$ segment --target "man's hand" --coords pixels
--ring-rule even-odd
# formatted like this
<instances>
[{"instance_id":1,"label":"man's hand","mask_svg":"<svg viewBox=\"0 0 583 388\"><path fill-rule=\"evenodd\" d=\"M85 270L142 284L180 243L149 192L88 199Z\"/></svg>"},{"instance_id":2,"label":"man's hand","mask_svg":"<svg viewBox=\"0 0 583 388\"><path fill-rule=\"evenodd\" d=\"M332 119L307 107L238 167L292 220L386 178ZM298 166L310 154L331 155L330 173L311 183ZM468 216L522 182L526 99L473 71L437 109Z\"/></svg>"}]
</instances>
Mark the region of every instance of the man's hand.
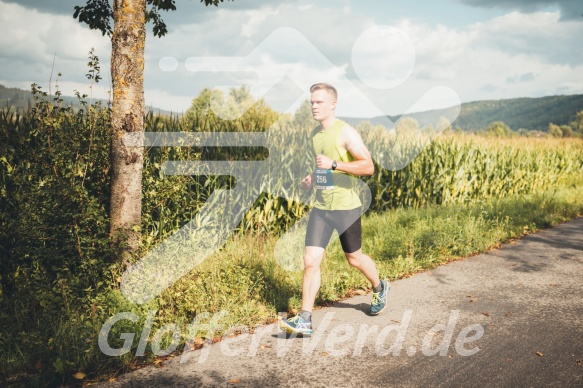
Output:
<instances>
[{"instance_id":1,"label":"man's hand","mask_svg":"<svg viewBox=\"0 0 583 388\"><path fill-rule=\"evenodd\" d=\"M327 169L331 169L333 160L330 158L324 155L317 155L316 158L316 166L319 168Z\"/></svg>"},{"instance_id":2,"label":"man's hand","mask_svg":"<svg viewBox=\"0 0 583 388\"><path fill-rule=\"evenodd\" d=\"M311 189L312 185L312 174L311 174L307 176L301 181L302 187L304 190L308 190Z\"/></svg>"}]
</instances>

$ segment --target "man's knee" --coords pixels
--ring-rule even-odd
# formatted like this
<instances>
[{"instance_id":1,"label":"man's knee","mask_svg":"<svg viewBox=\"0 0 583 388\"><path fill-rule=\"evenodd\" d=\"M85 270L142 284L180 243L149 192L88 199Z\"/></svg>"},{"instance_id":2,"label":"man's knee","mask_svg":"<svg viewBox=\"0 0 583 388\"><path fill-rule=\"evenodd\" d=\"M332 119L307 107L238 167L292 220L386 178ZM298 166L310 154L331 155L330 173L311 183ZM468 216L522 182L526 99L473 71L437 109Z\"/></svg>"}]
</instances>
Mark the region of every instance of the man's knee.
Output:
<instances>
[{"instance_id":1,"label":"man's knee","mask_svg":"<svg viewBox=\"0 0 583 388\"><path fill-rule=\"evenodd\" d=\"M349 253L345 251L345 256L348 262L352 267L359 268L362 264L364 255L363 255L361 250L357 250L359 251Z\"/></svg>"},{"instance_id":2,"label":"man's knee","mask_svg":"<svg viewBox=\"0 0 583 388\"><path fill-rule=\"evenodd\" d=\"M323 252L313 251L307 251L304 255L304 269L309 270L319 270L321 261L323 257Z\"/></svg>"}]
</instances>

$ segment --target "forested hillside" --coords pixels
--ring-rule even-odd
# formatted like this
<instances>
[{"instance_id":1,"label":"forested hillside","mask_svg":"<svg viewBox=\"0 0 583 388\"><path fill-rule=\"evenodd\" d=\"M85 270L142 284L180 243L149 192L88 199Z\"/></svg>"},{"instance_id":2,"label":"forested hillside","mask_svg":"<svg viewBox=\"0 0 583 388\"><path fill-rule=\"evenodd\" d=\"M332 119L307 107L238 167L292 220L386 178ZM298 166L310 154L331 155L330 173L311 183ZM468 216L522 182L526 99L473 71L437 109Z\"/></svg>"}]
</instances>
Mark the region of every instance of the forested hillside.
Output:
<instances>
[{"instance_id":1,"label":"forested hillside","mask_svg":"<svg viewBox=\"0 0 583 388\"><path fill-rule=\"evenodd\" d=\"M547 131L550 123L558 125L568 125L577 119L576 113L583 110L583 95L567 95L563 96L552 96L537 98L524 98L470 102L462 104L460 115L453 126L468 131L474 131L488 127L492 122L499 121L503 122L515 131L522 129ZM16 88L10 88L0 85L0 109L12 108L10 109L24 110L33 105L32 94L28 91ZM415 113L407 116L415 118L422 127L427 123L435 123L440 114L447 110L435 110ZM342 118L356 127L363 121L370 121L375 125L380 124L382 120L378 117L373 119L361 118ZM63 105L72 105L75 109L81 106L76 98L63 96ZM170 112L154 108L149 108L155 112L169 115ZM393 122L401 116L389 116Z\"/></svg>"},{"instance_id":2,"label":"forested hillside","mask_svg":"<svg viewBox=\"0 0 583 388\"><path fill-rule=\"evenodd\" d=\"M19 109L27 109L33 102L33 98L31 92L23 90L16 88L10 88L0 85L0 109L5 109L9 107Z\"/></svg>"},{"instance_id":3,"label":"forested hillside","mask_svg":"<svg viewBox=\"0 0 583 388\"><path fill-rule=\"evenodd\" d=\"M18 111L26 110L34 105L34 100L30 91L17 88L10 88L0 85L0 110L6 110L7 108ZM61 96L63 106L71 106L76 110L81 108L81 104L76 97L66 96ZM172 112L151 107L147 107L148 111L151 111L156 114L168 115ZM95 99L92 101L102 101L103 105L108 105L106 100ZM42 90L48 93L49 91L43 88ZM53 90L53 98L55 90Z\"/></svg>"},{"instance_id":4,"label":"forested hillside","mask_svg":"<svg viewBox=\"0 0 583 388\"><path fill-rule=\"evenodd\" d=\"M511 129L516 130L521 128L533 130L547 130L549 123L553 123L557 125L567 125L576 119L576 114L583 109L583 95L569 95L567 96L551 96L539 98L521 98L505 100L471 102L463 104L461 113L455 125L467 130L484 128L494 121L501 121L507 124Z\"/></svg>"},{"instance_id":5,"label":"forested hillside","mask_svg":"<svg viewBox=\"0 0 583 388\"><path fill-rule=\"evenodd\" d=\"M568 125L577 119L576 113L583 110L583 95L567 95L565 96L552 96L537 98L524 98L470 102L462 104L460 114L457 120L453 123L453 127L469 131L474 131L487 128L492 122L501 121L516 131L520 129L547 131L550 123L558 125ZM435 122L435 118L448 110L437 110L414 113L408 116L416 119L422 127L426 123ZM354 125L366 120L371 121L374 126L381 123L380 116L372 119L346 118L345 120ZM396 121L400 116L388 116L392 121Z\"/></svg>"}]
</instances>

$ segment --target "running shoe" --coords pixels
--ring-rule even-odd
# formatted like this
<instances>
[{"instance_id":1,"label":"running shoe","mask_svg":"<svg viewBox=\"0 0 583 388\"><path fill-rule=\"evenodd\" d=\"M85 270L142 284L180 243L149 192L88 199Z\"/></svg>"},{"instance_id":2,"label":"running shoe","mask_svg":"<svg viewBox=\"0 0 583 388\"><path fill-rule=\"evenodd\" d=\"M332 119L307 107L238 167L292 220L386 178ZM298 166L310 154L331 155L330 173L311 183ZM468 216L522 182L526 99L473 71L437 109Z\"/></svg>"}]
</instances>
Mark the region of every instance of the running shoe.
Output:
<instances>
[{"instance_id":1,"label":"running shoe","mask_svg":"<svg viewBox=\"0 0 583 388\"><path fill-rule=\"evenodd\" d=\"M386 306L387 297L389 293L390 287L390 283L385 280L381 280L382 288L381 292L375 293L373 291L371 306L371 315L378 315L383 311Z\"/></svg>"},{"instance_id":2,"label":"running shoe","mask_svg":"<svg viewBox=\"0 0 583 388\"><path fill-rule=\"evenodd\" d=\"M280 321L280 328L285 331L289 334L293 334L312 335L313 333L312 326L312 322L304 320L299 314L289 319Z\"/></svg>"}]
</instances>

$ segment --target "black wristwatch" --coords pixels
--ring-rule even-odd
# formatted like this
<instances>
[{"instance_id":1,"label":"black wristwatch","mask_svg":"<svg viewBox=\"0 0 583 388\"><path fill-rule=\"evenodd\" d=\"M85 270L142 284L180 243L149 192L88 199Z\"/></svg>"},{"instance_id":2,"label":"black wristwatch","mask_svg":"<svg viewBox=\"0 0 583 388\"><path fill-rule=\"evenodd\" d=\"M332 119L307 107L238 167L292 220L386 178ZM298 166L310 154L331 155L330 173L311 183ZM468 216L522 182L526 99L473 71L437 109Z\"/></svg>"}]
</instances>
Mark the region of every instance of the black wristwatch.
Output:
<instances>
[{"instance_id":1,"label":"black wristwatch","mask_svg":"<svg viewBox=\"0 0 583 388\"><path fill-rule=\"evenodd\" d=\"M331 166L332 170L336 170L337 166L337 161L335 160L333 161Z\"/></svg>"}]
</instances>

